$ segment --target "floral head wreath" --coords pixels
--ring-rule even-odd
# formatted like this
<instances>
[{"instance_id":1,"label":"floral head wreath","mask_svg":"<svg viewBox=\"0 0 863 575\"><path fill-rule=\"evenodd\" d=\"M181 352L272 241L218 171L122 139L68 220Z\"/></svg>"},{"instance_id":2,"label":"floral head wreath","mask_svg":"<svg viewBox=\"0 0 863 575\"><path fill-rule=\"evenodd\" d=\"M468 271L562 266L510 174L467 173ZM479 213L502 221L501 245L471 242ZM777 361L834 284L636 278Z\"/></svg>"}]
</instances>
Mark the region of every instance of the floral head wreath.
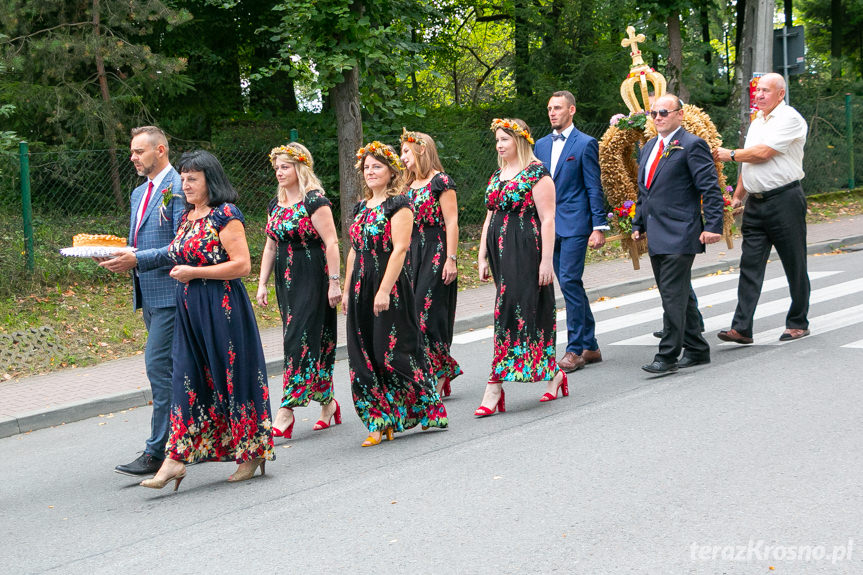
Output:
<instances>
[{"instance_id":1,"label":"floral head wreath","mask_svg":"<svg viewBox=\"0 0 863 575\"><path fill-rule=\"evenodd\" d=\"M289 145L282 145L271 150L269 157L271 164L278 155L286 155L297 162L302 163L311 168L311 160L309 156Z\"/></svg>"},{"instance_id":2,"label":"floral head wreath","mask_svg":"<svg viewBox=\"0 0 863 575\"><path fill-rule=\"evenodd\" d=\"M397 171L401 171L405 169L404 165L401 161L398 155L393 152L387 145L379 141L374 141L359 149L356 154L357 161L355 165L355 169L361 169L364 156L368 154L384 161Z\"/></svg>"},{"instance_id":3,"label":"floral head wreath","mask_svg":"<svg viewBox=\"0 0 863 575\"><path fill-rule=\"evenodd\" d=\"M420 146L424 146L425 144L424 140L418 136L416 132L408 132L404 126L403 131L400 138L401 143L409 142L410 143L415 143Z\"/></svg>"},{"instance_id":4,"label":"floral head wreath","mask_svg":"<svg viewBox=\"0 0 863 575\"><path fill-rule=\"evenodd\" d=\"M504 129L513 131L515 134L520 135L526 139L529 144L533 145L534 141L529 132L517 123L512 121L496 118L492 121L490 129L495 132L498 129Z\"/></svg>"}]
</instances>

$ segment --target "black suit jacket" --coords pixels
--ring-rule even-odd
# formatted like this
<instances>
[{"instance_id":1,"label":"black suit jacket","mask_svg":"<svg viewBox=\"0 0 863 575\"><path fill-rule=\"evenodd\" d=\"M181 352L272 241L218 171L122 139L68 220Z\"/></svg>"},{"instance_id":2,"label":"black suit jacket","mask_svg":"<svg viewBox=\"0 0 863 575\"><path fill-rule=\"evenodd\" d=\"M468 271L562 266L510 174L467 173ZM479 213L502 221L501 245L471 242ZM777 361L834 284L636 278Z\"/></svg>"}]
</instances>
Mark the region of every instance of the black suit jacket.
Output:
<instances>
[{"instance_id":1,"label":"black suit jacket","mask_svg":"<svg viewBox=\"0 0 863 575\"><path fill-rule=\"evenodd\" d=\"M715 233L722 233L724 204L718 184L718 177L713 158L705 141L681 128L673 136L658 164L649 191L644 185L645 174L649 168L646 164L652 150L659 138L653 138L643 146L639 155L638 185L639 189L635 215L633 219L633 230L647 234L649 255L703 253L706 247L698 240L703 229ZM683 149L670 149L676 145ZM702 200L704 216L702 220Z\"/></svg>"}]
</instances>

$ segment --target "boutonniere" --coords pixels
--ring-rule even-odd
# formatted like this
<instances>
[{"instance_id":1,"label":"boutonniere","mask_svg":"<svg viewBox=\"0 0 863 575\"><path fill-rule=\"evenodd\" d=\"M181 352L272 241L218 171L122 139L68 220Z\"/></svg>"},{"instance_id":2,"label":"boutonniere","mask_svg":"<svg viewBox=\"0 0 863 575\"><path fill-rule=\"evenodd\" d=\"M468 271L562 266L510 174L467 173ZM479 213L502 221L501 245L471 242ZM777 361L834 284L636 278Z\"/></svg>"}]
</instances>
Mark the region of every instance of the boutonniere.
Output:
<instances>
[{"instance_id":1,"label":"boutonniere","mask_svg":"<svg viewBox=\"0 0 863 575\"><path fill-rule=\"evenodd\" d=\"M173 194L173 183L171 183L162 192L162 199L159 207L160 215L159 223L160 227L163 220L167 221L167 217L166 212L167 208L174 197L180 197Z\"/></svg>"},{"instance_id":2,"label":"boutonniere","mask_svg":"<svg viewBox=\"0 0 863 575\"><path fill-rule=\"evenodd\" d=\"M663 158L668 158L671 152L675 150L684 150L683 146L679 145L680 144L679 140L675 139L676 140L671 141L669 145L665 149L663 154Z\"/></svg>"}]
</instances>

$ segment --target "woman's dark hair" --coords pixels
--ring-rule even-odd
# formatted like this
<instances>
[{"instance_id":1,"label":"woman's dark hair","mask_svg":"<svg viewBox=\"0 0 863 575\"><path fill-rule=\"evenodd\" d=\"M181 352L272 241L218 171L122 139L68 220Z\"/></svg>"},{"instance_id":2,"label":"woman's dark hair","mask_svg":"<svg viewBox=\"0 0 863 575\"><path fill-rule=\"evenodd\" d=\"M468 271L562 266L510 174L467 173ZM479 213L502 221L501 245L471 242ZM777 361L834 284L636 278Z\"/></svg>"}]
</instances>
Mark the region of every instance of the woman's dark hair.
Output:
<instances>
[{"instance_id":1,"label":"woman's dark hair","mask_svg":"<svg viewBox=\"0 0 863 575\"><path fill-rule=\"evenodd\" d=\"M180 173L194 171L202 172L205 178L209 200L207 204L211 207L217 207L224 203L235 203L239 195L230 183L226 174L220 163L214 155L204 150L196 150L182 154L176 169Z\"/></svg>"}]
</instances>

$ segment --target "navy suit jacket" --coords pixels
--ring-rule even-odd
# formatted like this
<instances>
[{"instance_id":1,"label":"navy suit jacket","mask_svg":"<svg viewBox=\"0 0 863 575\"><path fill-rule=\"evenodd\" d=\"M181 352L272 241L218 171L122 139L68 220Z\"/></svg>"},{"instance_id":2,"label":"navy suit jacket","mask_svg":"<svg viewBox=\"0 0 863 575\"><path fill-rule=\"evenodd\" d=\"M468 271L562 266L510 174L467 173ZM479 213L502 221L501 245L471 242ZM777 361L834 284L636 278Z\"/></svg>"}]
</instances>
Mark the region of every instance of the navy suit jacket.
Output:
<instances>
[{"instance_id":1,"label":"navy suit jacket","mask_svg":"<svg viewBox=\"0 0 863 575\"><path fill-rule=\"evenodd\" d=\"M673 136L658 164L649 191L644 184L647 161L653 148L658 143L658 138L653 138L642 147L639 157L638 184L639 190L632 230L647 234L649 255L703 253L706 247L698 241L702 230L722 234L724 204L719 187L717 171L709 147L705 141L681 128ZM668 150L676 140L682 149ZM704 219L702 219L702 200Z\"/></svg>"},{"instance_id":2,"label":"navy suit jacket","mask_svg":"<svg viewBox=\"0 0 863 575\"><path fill-rule=\"evenodd\" d=\"M170 277L169 273L174 264L168 256L168 246L174 238L185 209L185 199L179 174L172 167L152 194L142 217L137 239L137 252L138 266L133 272L134 310L145 305L149 308L175 307L176 303L175 288L178 282ZM133 245L137 220L138 208L146 193L147 180L132 191L130 201L131 207L129 245ZM163 203L162 191L172 185L173 198L164 211L165 218L161 218L159 206Z\"/></svg>"},{"instance_id":3,"label":"navy suit jacket","mask_svg":"<svg viewBox=\"0 0 863 575\"><path fill-rule=\"evenodd\" d=\"M573 127L570 136L566 139L553 176L556 193L556 205L555 228L556 235L566 237L589 235L595 227L607 225L604 196L601 186L598 147L596 140ZM552 138L548 135L536 141L534 153L537 157L550 172Z\"/></svg>"}]
</instances>

